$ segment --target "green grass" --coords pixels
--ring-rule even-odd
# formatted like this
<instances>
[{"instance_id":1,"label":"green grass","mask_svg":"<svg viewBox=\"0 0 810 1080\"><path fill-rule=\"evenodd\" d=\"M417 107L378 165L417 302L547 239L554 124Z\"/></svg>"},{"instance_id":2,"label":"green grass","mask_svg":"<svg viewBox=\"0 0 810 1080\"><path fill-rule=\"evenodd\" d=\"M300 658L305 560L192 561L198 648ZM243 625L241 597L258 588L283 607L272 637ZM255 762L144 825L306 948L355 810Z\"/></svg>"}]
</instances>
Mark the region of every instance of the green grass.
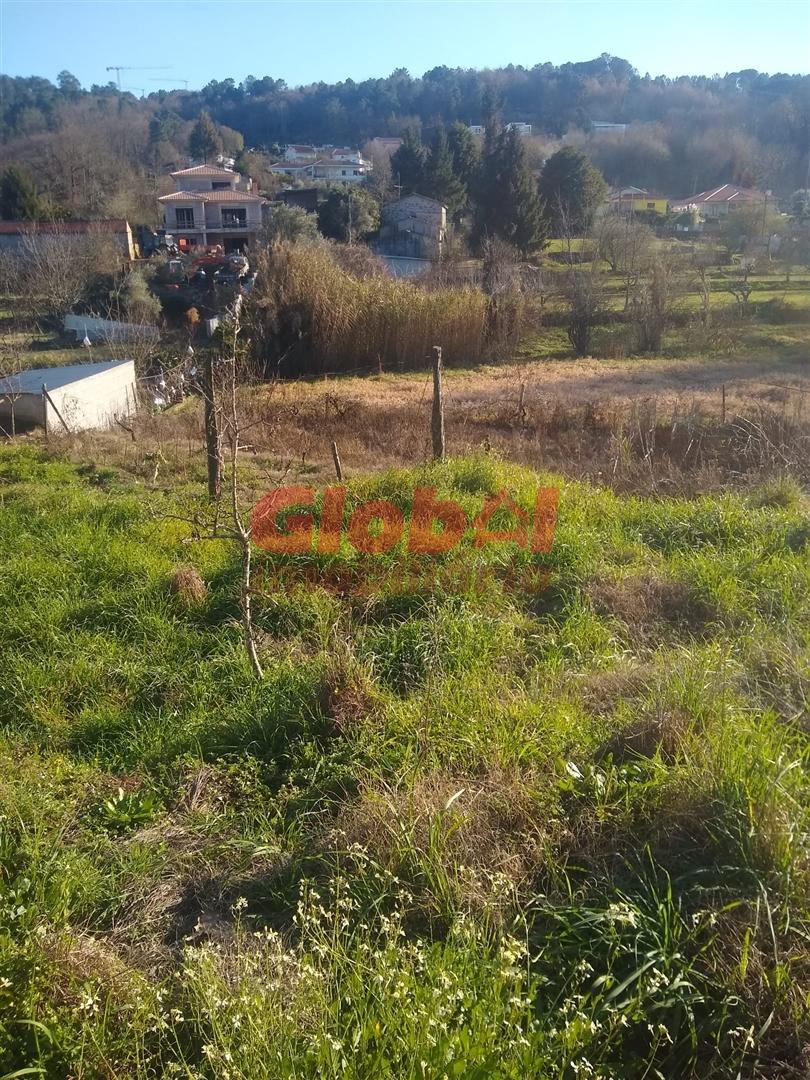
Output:
<instances>
[{"instance_id":1,"label":"green grass","mask_svg":"<svg viewBox=\"0 0 810 1080\"><path fill-rule=\"evenodd\" d=\"M256 621L265 678L253 680L238 629L236 553L224 542L189 543L182 517L202 508L192 493L146 491L124 472L80 469L35 447L0 449L0 726L0 1075L28 1068L46 1077L392 1077L707 1077L800 1074L807 1039L808 698L810 693L810 525L800 489L785 481L742 494L689 500L626 497L576 483L563 484L548 587L537 594L510 586L503 570L527 563L526 553L465 543L443 566L460 584L408 581L402 551L363 560L344 545L338 556L297 556L298 580L256 598ZM357 479L349 499L387 498L406 508L415 485L429 483L473 513L503 485L528 509L537 485L557 482L489 456ZM183 604L167 587L174 569L191 563L208 585L204 599ZM305 570L353 570L369 591L343 594L305 582ZM258 552L257 575L273 570Z\"/></svg>"}]
</instances>

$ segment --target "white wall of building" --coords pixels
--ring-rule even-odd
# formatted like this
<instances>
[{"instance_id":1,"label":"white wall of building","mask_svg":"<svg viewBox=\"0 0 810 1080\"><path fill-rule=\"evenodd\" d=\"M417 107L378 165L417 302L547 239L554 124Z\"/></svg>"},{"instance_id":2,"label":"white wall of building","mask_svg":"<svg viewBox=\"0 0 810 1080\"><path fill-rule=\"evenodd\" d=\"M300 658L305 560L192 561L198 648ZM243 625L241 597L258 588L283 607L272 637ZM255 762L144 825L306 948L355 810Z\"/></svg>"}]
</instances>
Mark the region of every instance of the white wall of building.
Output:
<instances>
[{"instance_id":1,"label":"white wall of building","mask_svg":"<svg viewBox=\"0 0 810 1080\"><path fill-rule=\"evenodd\" d=\"M113 426L116 417L122 418L134 414L136 407L136 382L134 361L126 361L114 367L50 391L49 394L71 431L77 431ZM62 429L61 421L50 404L46 404L46 428L53 431Z\"/></svg>"}]
</instances>

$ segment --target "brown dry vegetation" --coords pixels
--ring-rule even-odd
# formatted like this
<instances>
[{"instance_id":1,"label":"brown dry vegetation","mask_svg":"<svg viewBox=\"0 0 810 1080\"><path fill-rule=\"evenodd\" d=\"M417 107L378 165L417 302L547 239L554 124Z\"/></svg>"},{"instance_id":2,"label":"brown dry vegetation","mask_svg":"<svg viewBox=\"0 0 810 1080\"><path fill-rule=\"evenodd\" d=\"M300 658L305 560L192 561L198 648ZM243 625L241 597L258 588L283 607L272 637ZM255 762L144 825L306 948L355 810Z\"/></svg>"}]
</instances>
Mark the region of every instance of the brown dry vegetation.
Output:
<instances>
[{"instance_id":1,"label":"brown dry vegetation","mask_svg":"<svg viewBox=\"0 0 810 1080\"><path fill-rule=\"evenodd\" d=\"M445 382L447 449L454 456L489 449L506 458L574 478L587 478L621 491L709 491L747 479L788 474L804 481L810 477L810 371L801 359L744 360L594 361L515 364L448 373ZM354 473L429 460L431 388L429 375L385 375L276 382L242 389L241 406L249 460L267 484L290 472L324 478L332 474L331 442L337 441L344 468ZM76 460L113 462L146 482L160 484L169 477L196 478L202 465L202 410L195 398L156 417L144 412L132 432L93 433L68 439L66 449Z\"/></svg>"},{"instance_id":2,"label":"brown dry vegetation","mask_svg":"<svg viewBox=\"0 0 810 1080\"><path fill-rule=\"evenodd\" d=\"M554 825L543 813L542 783L520 774L493 767L487 774L471 778L430 771L400 785L369 784L355 801L342 810L325 846L340 850L359 851L387 870L423 887L431 907L446 889L465 909L497 911L512 904L516 893L528 887L539 868Z\"/></svg>"}]
</instances>

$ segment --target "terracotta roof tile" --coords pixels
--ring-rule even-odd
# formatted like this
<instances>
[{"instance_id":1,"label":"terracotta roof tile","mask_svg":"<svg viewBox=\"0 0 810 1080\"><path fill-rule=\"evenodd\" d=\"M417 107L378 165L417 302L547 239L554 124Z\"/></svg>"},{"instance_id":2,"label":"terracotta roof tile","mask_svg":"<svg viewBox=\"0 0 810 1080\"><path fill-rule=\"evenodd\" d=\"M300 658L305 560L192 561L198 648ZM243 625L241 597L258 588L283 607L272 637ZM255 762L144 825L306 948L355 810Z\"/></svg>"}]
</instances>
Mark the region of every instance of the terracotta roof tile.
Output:
<instances>
[{"instance_id":1,"label":"terracotta roof tile","mask_svg":"<svg viewBox=\"0 0 810 1080\"><path fill-rule=\"evenodd\" d=\"M173 172L169 175L173 177L219 177L223 176L231 178L240 175L231 170L218 166L203 164Z\"/></svg>"}]
</instances>

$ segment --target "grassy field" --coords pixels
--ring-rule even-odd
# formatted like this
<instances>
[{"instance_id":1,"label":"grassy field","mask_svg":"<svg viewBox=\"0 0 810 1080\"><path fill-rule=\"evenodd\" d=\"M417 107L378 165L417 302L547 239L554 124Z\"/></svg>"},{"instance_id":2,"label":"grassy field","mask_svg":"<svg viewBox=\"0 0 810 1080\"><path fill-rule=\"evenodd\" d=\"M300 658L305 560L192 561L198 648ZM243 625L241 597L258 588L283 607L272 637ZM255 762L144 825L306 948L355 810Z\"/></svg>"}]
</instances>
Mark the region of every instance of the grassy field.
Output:
<instances>
[{"instance_id":1,"label":"grassy field","mask_svg":"<svg viewBox=\"0 0 810 1080\"><path fill-rule=\"evenodd\" d=\"M488 1077L800 1077L808 1068L808 701L810 693L810 524L801 488L783 472L733 493L693 498L633 495L528 469L487 452L445 463L357 476L349 499L388 498L407 510L414 487L428 483L475 515L486 496L504 487L528 510L538 484L561 487L555 547L535 560L510 544L475 548L469 535L437 578L415 578L403 552L361 557L344 544L337 556L299 556L282 567L257 553L256 624L265 678L253 679L237 625L238 559L227 541L190 543L189 519L202 511L201 458L190 453L180 469L166 441L164 470L153 483L121 437L117 455L95 443L6 445L0 452L1 669L0 708L0 1073L85 1078ZM246 457L239 488L247 506L286 472L260 455ZM511 574L540 560L544 588ZM198 588L175 588L178 567L199 572ZM334 570L352 574L353 588L328 587ZM301 463L285 481L309 475Z\"/></svg>"},{"instance_id":2,"label":"grassy field","mask_svg":"<svg viewBox=\"0 0 810 1080\"><path fill-rule=\"evenodd\" d=\"M161 413L144 410L129 429L0 441L0 1080L33 1074L60 1080L379 1080L674 1080L789 1080L810 1074L810 761L810 367L809 278L780 281L773 273L756 278L748 317L718 320L705 335L680 308L658 357L628 356L625 327L608 321L597 331L598 358L574 361L555 299L542 310L512 362L445 370L445 409L450 461L430 466L430 376L397 371L246 386L237 395L244 436L235 492L245 513L276 485L334 483L331 444L337 442L348 479L348 511L368 499L389 499L407 516L417 486L458 501L471 522L489 497L505 489L529 515L539 486L560 489L554 547L536 556L511 543L476 545L473 533L439 560L407 555L404 540L385 555L359 555L345 539L335 555L254 556L253 607L262 679L253 676L239 620L240 556L233 542L207 539L202 410L195 396ZM0 310L0 363L33 366L87 359L87 353ZM712 305L733 304L721 270L712 277ZM609 282L613 309L623 304L618 276Z\"/></svg>"}]
</instances>

